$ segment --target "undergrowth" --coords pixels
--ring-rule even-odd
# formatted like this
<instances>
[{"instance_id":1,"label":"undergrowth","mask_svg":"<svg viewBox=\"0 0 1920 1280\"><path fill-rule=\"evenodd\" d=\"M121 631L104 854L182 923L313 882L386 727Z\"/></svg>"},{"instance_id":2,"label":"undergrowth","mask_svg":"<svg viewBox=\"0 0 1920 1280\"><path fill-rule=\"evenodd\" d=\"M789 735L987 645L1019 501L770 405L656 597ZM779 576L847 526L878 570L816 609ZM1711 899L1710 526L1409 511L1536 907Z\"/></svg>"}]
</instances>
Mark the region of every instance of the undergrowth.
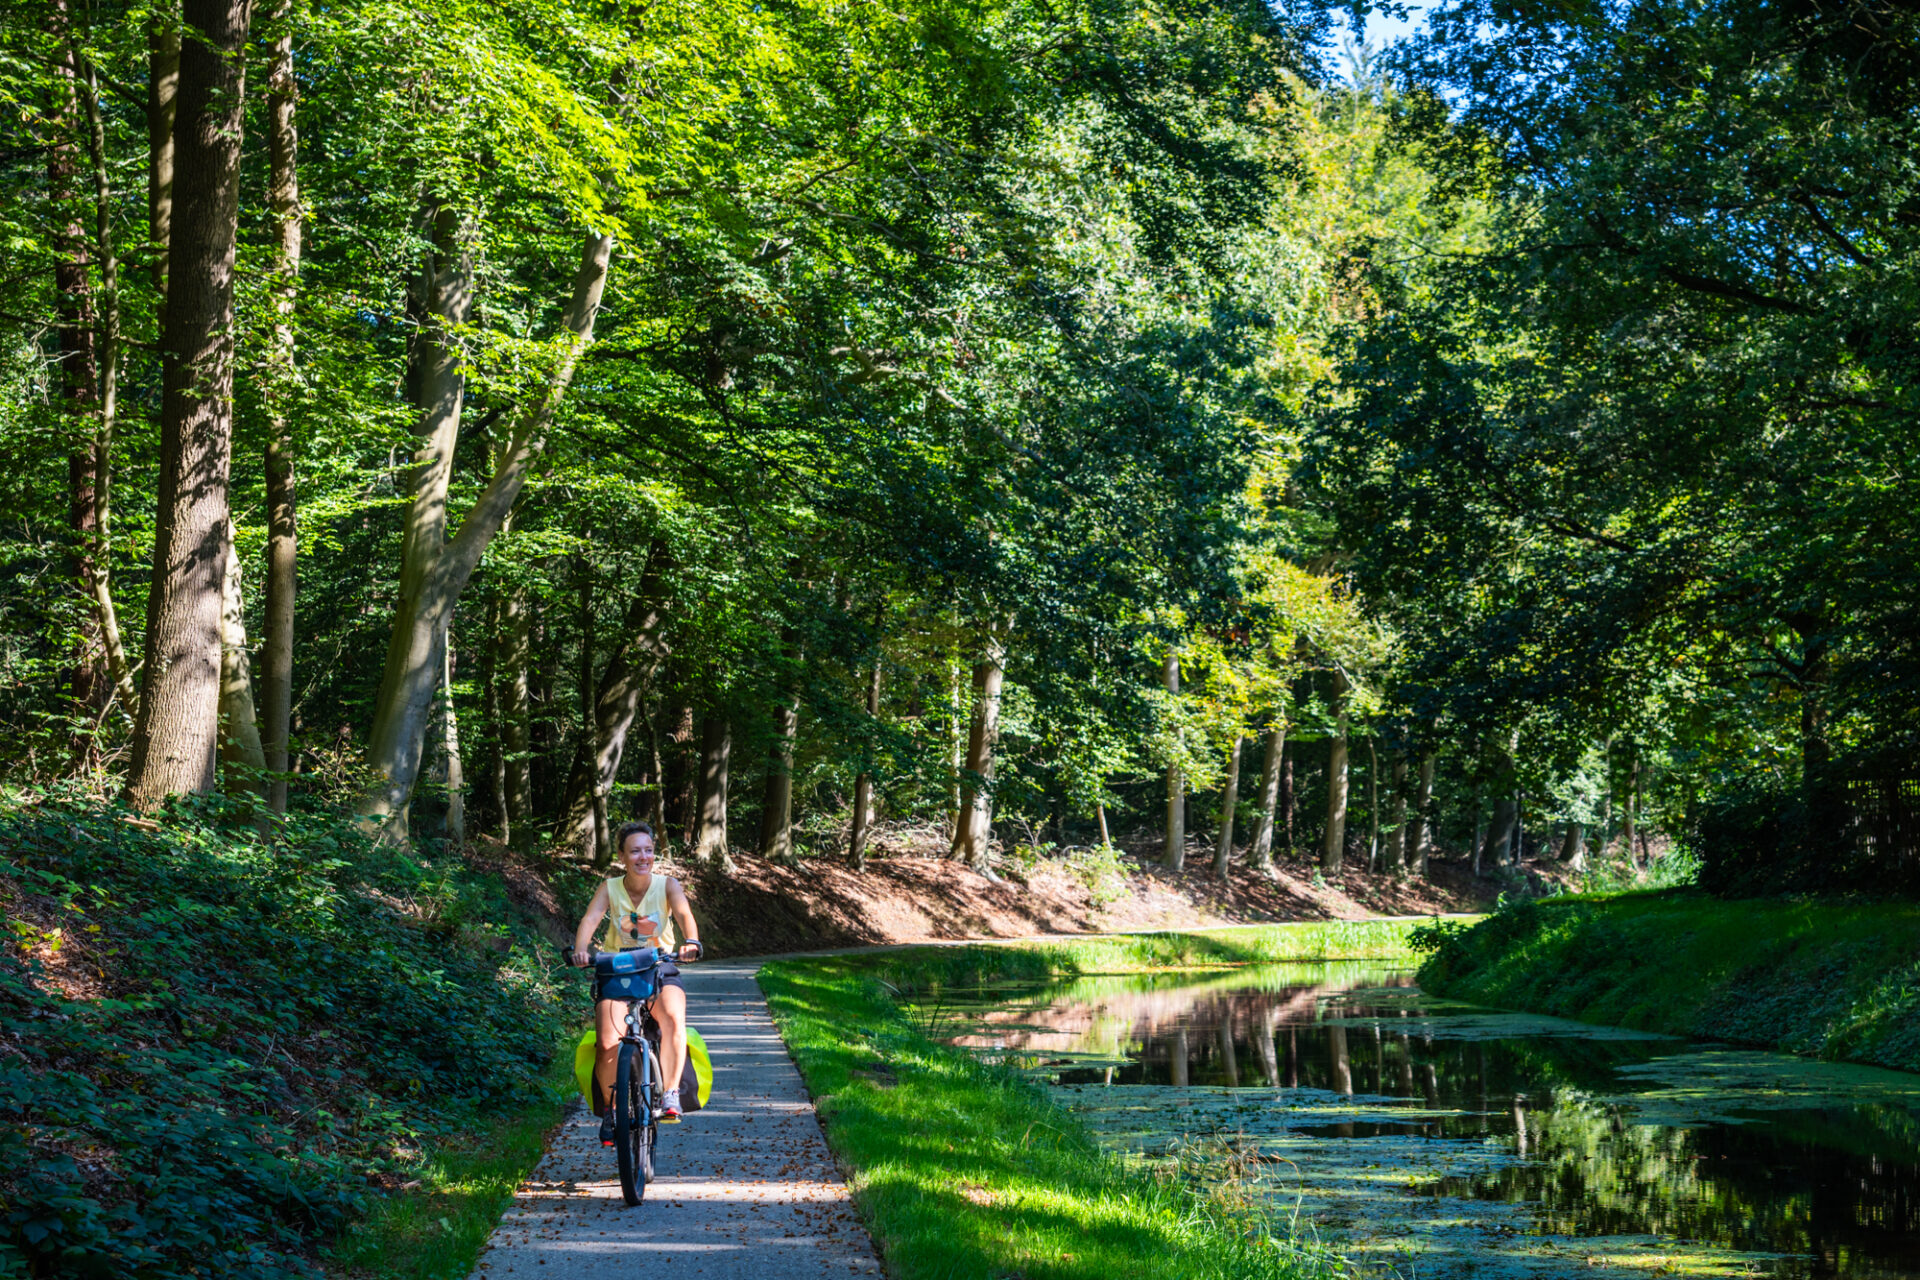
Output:
<instances>
[{"instance_id":1,"label":"undergrowth","mask_svg":"<svg viewBox=\"0 0 1920 1280\"><path fill-rule=\"evenodd\" d=\"M1610 897L1557 898L1505 907L1474 928L1423 930L1415 942L1432 954L1418 974L1424 990L1475 1002L1673 1034L1719 1039L1920 1072L1920 905L1775 899L1727 901L1691 889Z\"/></svg>"},{"instance_id":2,"label":"undergrowth","mask_svg":"<svg viewBox=\"0 0 1920 1280\"><path fill-rule=\"evenodd\" d=\"M561 986L529 921L517 916L498 880L453 858L374 846L344 817L295 812L271 841L223 800L178 804L149 831L99 802L14 792L0 796L0 906L7 930L0 951L0 1275L274 1278L319 1275L321 1257L390 1195L420 1181L430 1153L477 1126L548 1105L543 1082L578 992Z\"/></svg>"},{"instance_id":3,"label":"undergrowth","mask_svg":"<svg viewBox=\"0 0 1920 1280\"><path fill-rule=\"evenodd\" d=\"M1010 1069L935 1043L916 1030L876 976L883 961L898 978L915 971L947 980L983 973L1060 977L1045 949L980 947L790 961L768 966L759 977L776 1020L817 1104L831 1147L846 1166L856 1203L883 1253L891 1280L1111 1280L1112 1276L1148 1274L1159 1280L1302 1280L1339 1274L1337 1260L1190 1186L1185 1180L1128 1166L1098 1147L1073 1115L1053 1103L1044 1088Z\"/></svg>"}]
</instances>

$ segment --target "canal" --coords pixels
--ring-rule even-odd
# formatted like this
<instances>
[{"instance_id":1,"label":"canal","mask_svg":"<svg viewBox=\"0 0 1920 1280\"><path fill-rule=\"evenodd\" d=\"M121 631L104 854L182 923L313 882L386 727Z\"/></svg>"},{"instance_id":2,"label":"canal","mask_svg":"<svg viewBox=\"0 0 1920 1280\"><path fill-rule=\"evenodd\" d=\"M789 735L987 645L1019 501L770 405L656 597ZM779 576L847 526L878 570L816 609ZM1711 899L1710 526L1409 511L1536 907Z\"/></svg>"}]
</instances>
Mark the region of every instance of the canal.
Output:
<instances>
[{"instance_id":1,"label":"canal","mask_svg":"<svg viewBox=\"0 0 1920 1280\"><path fill-rule=\"evenodd\" d=\"M1169 1168L1256 1214L1284 1215L1345 1256L1361 1275L1418 1278L1649 1275L1832 1277L1860 1280L1920 1277L1920 1077L1469 1006L1422 994L1407 971L1360 962L1087 978L1038 989L1007 989L936 1001L920 1011L943 1039L1043 1078L1111 1151Z\"/></svg>"}]
</instances>

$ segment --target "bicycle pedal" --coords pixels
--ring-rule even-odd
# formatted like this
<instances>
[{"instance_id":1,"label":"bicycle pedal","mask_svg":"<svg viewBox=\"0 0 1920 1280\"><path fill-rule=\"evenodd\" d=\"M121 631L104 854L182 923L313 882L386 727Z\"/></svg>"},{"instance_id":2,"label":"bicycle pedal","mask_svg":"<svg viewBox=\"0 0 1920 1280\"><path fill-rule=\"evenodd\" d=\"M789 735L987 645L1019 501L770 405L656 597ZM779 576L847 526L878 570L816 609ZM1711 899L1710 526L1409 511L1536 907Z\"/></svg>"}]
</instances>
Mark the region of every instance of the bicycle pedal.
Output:
<instances>
[{"instance_id":1,"label":"bicycle pedal","mask_svg":"<svg viewBox=\"0 0 1920 1280\"><path fill-rule=\"evenodd\" d=\"M656 1113L656 1118L658 1123L669 1124L676 1124L680 1122L682 1118L679 1114Z\"/></svg>"}]
</instances>

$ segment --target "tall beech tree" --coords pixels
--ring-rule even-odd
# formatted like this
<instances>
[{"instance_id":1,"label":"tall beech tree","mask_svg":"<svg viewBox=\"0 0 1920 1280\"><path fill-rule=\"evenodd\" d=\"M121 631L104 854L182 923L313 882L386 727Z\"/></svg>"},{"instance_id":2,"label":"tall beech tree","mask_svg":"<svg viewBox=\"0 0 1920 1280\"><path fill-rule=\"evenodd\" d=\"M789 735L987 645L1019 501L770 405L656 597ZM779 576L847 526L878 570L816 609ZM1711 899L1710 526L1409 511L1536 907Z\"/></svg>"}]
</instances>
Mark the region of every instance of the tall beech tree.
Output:
<instances>
[{"instance_id":1,"label":"tall beech tree","mask_svg":"<svg viewBox=\"0 0 1920 1280\"><path fill-rule=\"evenodd\" d=\"M433 318L421 379L422 437L407 528L399 599L366 755L377 781L360 806L362 814L378 822L389 838L405 838L408 807L419 769L434 690L439 682L448 621L482 554L515 503L592 336L616 241L610 232L588 232L550 367L509 429L499 468L450 540L446 535L448 490L464 398L464 384L452 335L470 306L470 277L454 224L445 212L437 217L434 268L428 283L427 313Z\"/></svg>"},{"instance_id":2,"label":"tall beech tree","mask_svg":"<svg viewBox=\"0 0 1920 1280\"><path fill-rule=\"evenodd\" d=\"M251 9L246 0L185 0L173 149L175 214L168 242L167 303L161 341L164 376L160 410L160 472L142 687L126 792L134 803L147 808L174 794L212 789L219 734L222 613L231 536L228 496L232 427L234 280L245 98L244 51Z\"/></svg>"}]
</instances>

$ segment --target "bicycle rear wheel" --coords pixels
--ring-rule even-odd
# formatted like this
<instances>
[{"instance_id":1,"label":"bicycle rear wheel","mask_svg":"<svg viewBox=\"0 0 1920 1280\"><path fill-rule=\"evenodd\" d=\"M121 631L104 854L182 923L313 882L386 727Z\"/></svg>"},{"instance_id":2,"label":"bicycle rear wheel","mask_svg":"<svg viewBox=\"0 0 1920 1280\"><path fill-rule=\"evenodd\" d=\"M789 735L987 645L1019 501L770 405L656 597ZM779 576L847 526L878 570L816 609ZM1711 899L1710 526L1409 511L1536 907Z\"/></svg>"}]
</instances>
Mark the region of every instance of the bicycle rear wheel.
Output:
<instances>
[{"instance_id":1,"label":"bicycle rear wheel","mask_svg":"<svg viewBox=\"0 0 1920 1280\"><path fill-rule=\"evenodd\" d=\"M653 1123L650 1102L650 1053L628 1041L620 1049L614 1093L616 1148L623 1198L630 1207L642 1204L647 1181L651 1178L651 1131Z\"/></svg>"}]
</instances>

